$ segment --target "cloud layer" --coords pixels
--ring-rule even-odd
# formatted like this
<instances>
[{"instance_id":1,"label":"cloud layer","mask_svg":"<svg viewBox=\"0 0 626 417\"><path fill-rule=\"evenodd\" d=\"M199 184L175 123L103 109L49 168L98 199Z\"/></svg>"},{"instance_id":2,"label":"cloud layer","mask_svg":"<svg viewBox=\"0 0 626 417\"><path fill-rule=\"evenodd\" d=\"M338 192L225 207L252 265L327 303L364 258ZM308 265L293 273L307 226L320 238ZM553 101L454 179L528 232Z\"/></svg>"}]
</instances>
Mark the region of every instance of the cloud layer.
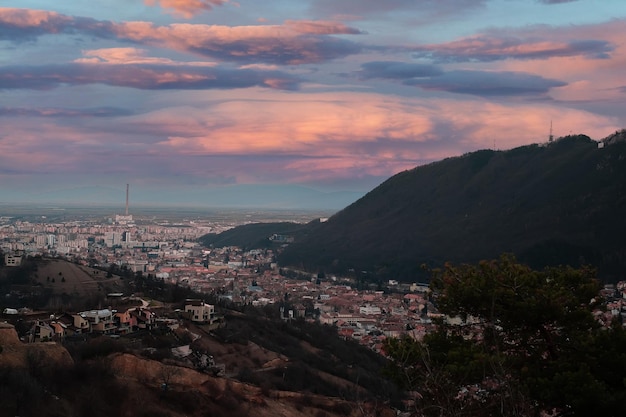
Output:
<instances>
[{"instance_id":1,"label":"cloud layer","mask_svg":"<svg viewBox=\"0 0 626 417\"><path fill-rule=\"evenodd\" d=\"M174 11L173 12L187 18L190 18L199 13L205 11L209 11L217 6L221 6L229 2L229 0L144 0L144 3L150 6L158 5L163 8Z\"/></svg>"},{"instance_id":2,"label":"cloud layer","mask_svg":"<svg viewBox=\"0 0 626 417\"><path fill-rule=\"evenodd\" d=\"M43 187L52 182L108 185L122 181L167 186L209 187L219 184L305 184L336 189L339 185L365 192L396 172L421 164L483 148L503 149L546 141L551 121L556 136L582 132L598 139L626 126L626 77L626 11L612 2L601 9L581 1L431 0L420 2L404 0L278 0L270 4L251 0L92 0L89 10L70 3L42 5L34 0L8 0L0 15L0 182L25 189Z\"/></svg>"},{"instance_id":3,"label":"cloud layer","mask_svg":"<svg viewBox=\"0 0 626 417\"><path fill-rule=\"evenodd\" d=\"M25 89L46 90L64 85L103 84L114 86L153 90L164 89L186 90L191 89L223 89L246 88L257 86L281 89L297 89L298 82L296 78L277 71L265 71L259 70L193 66L177 66L173 68L169 65L149 64L63 64L43 66L9 66L0 68L0 89Z\"/></svg>"},{"instance_id":4,"label":"cloud layer","mask_svg":"<svg viewBox=\"0 0 626 417\"><path fill-rule=\"evenodd\" d=\"M118 23L107 21L101 21L90 18L66 16L58 13L35 10L0 8L0 38L16 42L31 40L44 35L63 34L81 34L104 39L116 38L120 41L131 42L142 45L152 45L220 60L248 64L257 62L292 65L322 62L358 53L362 49L359 45L351 41L329 35L356 35L361 31L336 22L318 21L288 21L281 25L245 26L232 26L178 23L162 26L156 25L150 22L138 21Z\"/></svg>"}]
</instances>

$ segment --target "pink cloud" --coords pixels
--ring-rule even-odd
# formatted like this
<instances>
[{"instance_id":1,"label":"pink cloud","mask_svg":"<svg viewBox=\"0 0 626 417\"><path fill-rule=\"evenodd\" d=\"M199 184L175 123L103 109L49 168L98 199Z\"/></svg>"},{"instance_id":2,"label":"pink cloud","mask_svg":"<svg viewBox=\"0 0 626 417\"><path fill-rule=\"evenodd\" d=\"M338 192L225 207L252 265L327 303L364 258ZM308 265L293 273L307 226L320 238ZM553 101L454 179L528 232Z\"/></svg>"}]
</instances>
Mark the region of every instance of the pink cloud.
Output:
<instances>
[{"instance_id":1,"label":"pink cloud","mask_svg":"<svg viewBox=\"0 0 626 417\"><path fill-rule=\"evenodd\" d=\"M510 36L499 33L492 35L479 35L443 44L424 45L414 48L418 56L431 58L439 62L464 62L468 61L487 62L508 59L543 59L561 56L583 56L591 58L607 58L615 47L608 42L601 39L573 40L557 40L534 36L525 38Z\"/></svg>"},{"instance_id":2,"label":"pink cloud","mask_svg":"<svg viewBox=\"0 0 626 417\"><path fill-rule=\"evenodd\" d=\"M419 45L413 46L416 56L432 59L439 62L449 63L472 62L480 63L507 60L542 60L561 57L579 57L591 60L608 60L613 57L615 50L622 45L623 34L626 29L626 19L617 19L596 24L560 26L540 25L525 26L518 28L493 28L477 34L445 43Z\"/></svg>"},{"instance_id":3,"label":"pink cloud","mask_svg":"<svg viewBox=\"0 0 626 417\"><path fill-rule=\"evenodd\" d=\"M554 120L556 135L566 135L570 131L559 131L557 126L601 138L618 126L605 118L581 111L528 104L492 104L471 100L466 101L436 100L431 105L410 99L392 99L370 94L353 94L322 94L286 100L255 101L233 100L211 106L209 111L187 107L138 117L136 123L155 125L157 131L173 133L154 148L170 155L207 156L270 155L289 159L280 167L293 182L334 177L348 178L354 175L390 175L426 162L474 150L493 147L493 137L499 150L547 140L550 120Z\"/></svg>"},{"instance_id":4,"label":"pink cloud","mask_svg":"<svg viewBox=\"0 0 626 417\"><path fill-rule=\"evenodd\" d=\"M229 89L248 88L258 86L294 90L298 88L300 79L280 71L270 70L223 67L201 63L173 63L167 60L155 59L139 55L135 50L121 49L106 49L93 52L90 57L81 59L72 64L39 66L20 66L0 67L0 88L15 90L49 90L66 85L76 85L99 84L149 90L170 89L184 90Z\"/></svg>"},{"instance_id":5,"label":"pink cloud","mask_svg":"<svg viewBox=\"0 0 626 417\"><path fill-rule=\"evenodd\" d=\"M34 27L42 27L45 29L53 31L64 23L68 23L72 21L71 17L62 15L58 13L54 12L39 10L7 8L0 8L0 20L4 23L12 25L15 27L25 28Z\"/></svg>"},{"instance_id":6,"label":"pink cloud","mask_svg":"<svg viewBox=\"0 0 626 417\"><path fill-rule=\"evenodd\" d=\"M289 20L285 22L284 26L299 33L324 35L343 34L361 34L362 32L355 28L349 27L342 23L329 21L296 20Z\"/></svg>"},{"instance_id":7,"label":"pink cloud","mask_svg":"<svg viewBox=\"0 0 626 417\"><path fill-rule=\"evenodd\" d=\"M374 102L346 100L337 95L308 95L290 99L284 96L282 100L264 100L261 105L258 101L233 100L211 107L210 117L200 110L185 109L186 117L177 113L174 118L181 116L188 120L185 124L191 131L184 137L178 135L170 138L162 145L190 152L232 153L249 152L272 152L285 153L306 151L313 155L326 152L344 152L355 143L374 142L379 139L400 140L408 136L418 137L429 128L429 120L414 113L408 118L409 109L399 103L374 101ZM163 120L163 115L159 114L156 119ZM210 136L205 133L211 131Z\"/></svg>"},{"instance_id":8,"label":"pink cloud","mask_svg":"<svg viewBox=\"0 0 626 417\"><path fill-rule=\"evenodd\" d=\"M44 34L54 34L63 33L71 29L74 23L74 18L53 12L38 10L7 8L0 8L0 39L20 41L33 39Z\"/></svg>"},{"instance_id":9,"label":"pink cloud","mask_svg":"<svg viewBox=\"0 0 626 417\"><path fill-rule=\"evenodd\" d=\"M361 47L349 41L328 36L332 34L360 33L356 30L343 25L330 22L313 22L309 21L299 22L291 21L283 25L239 26L235 27L214 25L176 24L165 26L157 26L144 22L129 22L117 25L113 28L117 37L140 43L153 44L223 60L247 63L259 62L285 64L299 64L319 62L345 56L359 52Z\"/></svg>"},{"instance_id":10,"label":"pink cloud","mask_svg":"<svg viewBox=\"0 0 626 417\"><path fill-rule=\"evenodd\" d=\"M355 19L361 19L365 16L377 16L384 15L388 13L401 11L425 18L429 18L462 14L474 9L481 8L486 4L486 0L423 0L419 1L411 0L388 0L384 1L378 0L312 0L312 7L313 12L321 15L344 16L349 16Z\"/></svg>"},{"instance_id":11,"label":"pink cloud","mask_svg":"<svg viewBox=\"0 0 626 417\"><path fill-rule=\"evenodd\" d=\"M557 100L568 101L585 101L606 100L617 103L623 102L623 94L619 91L619 87L625 84L623 70L626 66L626 45L623 41L623 35L626 30L626 20L615 20L602 24L576 27L554 31L545 28L546 33L538 33L539 36L546 36L552 33L555 38L568 37L590 38L601 39L613 46L611 53L611 59L593 59L583 55L548 57L542 60L508 60L497 63L498 68L509 71L519 71L542 74L543 77L557 78L567 83L567 85L551 91L550 96Z\"/></svg>"},{"instance_id":12,"label":"pink cloud","mask_svg":"<svg viewBox=\"0 0 626 417\"><path fill-rule=\"evenodd\" d=\"M160 25L147 22L113 22L66 16L51 12L0 8L0 39L17 42L46 34L79 34L71 38L117 41L125 47L86 50L72 64L0 67L0 87L14 100L29 97L0 109L3 131L0 135L0 168L17 172L70 172L81 175L88 167L98 171L123 172L130 170L155 176L165 169L170 177L189 175L201 182L208 172L239 181L305 181L373 176L385 177L423 163L479 149L495 147L499 149L546 141L551 119L557 136L581 132L598 139L624 126L617 119L573 108L556 107L584 100L615 99L609 103L623 103L626 54L623 38L625 20L617 20L606 24L562 28L540 27L494 30L448 43L417 48L417 53L447 62L441 66L393 61L374 61L362 65L360 85L342 86L338 93L318 93L338 86L326 84L299 86L302 80L292 74L306 70L276 71L280 65L322 62L360 52L363 46L345 39L361 31L338 22L319 20L286 21L278 25L261 24L246 26L183 24ZM381 89L409 78L440 80L415 85L448 93L412 89L393 95L353 92L356 88ZM534 101L500 95L492 102L467 95L455 95L453 100L432 97L453 97L449 92L481 94L513 88L543 99ZM203 56L190 63L152 55L166 54L158 47ZM367 1L373 11L417 4L402 0L394 3L398 7ZM162 2L158 4L185 12L184 5L200 8L197 2ZM101 85L150 90L133 90L131 99L120 89L109 89ZM108 100L104 108L93 108L95 100ZM201 2L206 6L218 6L217 2ZM213 62L235 62L230 67Z\"/></svg>"},{"instance_id":13,"label":"pink cloud","mask_svg":"<svg viewBox=\"0 0 626 417\"><path fill-rule=\"evenodd\" d=\"M176 14L188 18L190 18L199 13L205 11L210 11L216 6L221 6L229 2L229 0L144 0L144 3L149 6L153 6L158 5L163 8L171 10Z\"/></svg>"},{"instance_id":14,"label":"pink cloud","mask_svg":"<svg viewBox=\"0 0 626 417\"><path fill-rule=\"evenodd\" d=\"M17 41L42 35L66 32L78 32L98 37L107 38L116 37L120 40L169 48L219 60L250 64L255 63L286 64L290 65L321 62L343 57L360 52L362 48L359 44L341 38L330 36L337 34L357 34L361 32L337 22L319 21L289 21L282 25L230 26L193 24L175 24L160 26L144 21L116 23L85 18L70 17L51 12L39 11L26 11L22 9L0 9L0 32L7 39Z\"/></svg>"},{"instance_id":15,"label":"pink cloud","mask_svg":"<svg viewBox=\"0 0 626 417\"><path fill-rule=\"evenodd\" d=\"M500 104L471 99L465 101L436 99L427 101L417 98L387 97L371 93L284 93L259 89L249 89L239 92L216 92L209 97L202 93L185 94L184 105L175 105L176 95L168 96L170 107L122 117L82 119L79 125L65 124L62 118L33 122L35 111L18 113L14 111L3 118L3 139L0 143L0 167L18 172L80 172L88 167L98 172L123 172L136 169L135 175L172 175L205 178L209 171L240 182L283 182L320 181L343 178L385 177L420 164L479 149L492 148L504 149L546 141L552 119L556 137L571 133L585 133L598 140L621 128L614 120L579 110L553 107L548 103L516 103ZM44 142L41 136L42 131L46 132Z\"/></svg>"},{"instance_id":16,"label":"pink cloud","mask_svg":"<svg viewBox=\"0 0 626 417\"><path fill-rule=\"evenodd\" d=\"M175 61L168 58L153 57L147 56L147 51L143 49L131 47L122 47L118 48L103 48L99 49L82 51L84 57L74 60L75 63L84 64L115 64L120 65L124 64L128 65L135 64L151 64L179 66L205 66L212 67L217 65L215 63L207 62L185 62Z\"/></svg>"}]
</instances>

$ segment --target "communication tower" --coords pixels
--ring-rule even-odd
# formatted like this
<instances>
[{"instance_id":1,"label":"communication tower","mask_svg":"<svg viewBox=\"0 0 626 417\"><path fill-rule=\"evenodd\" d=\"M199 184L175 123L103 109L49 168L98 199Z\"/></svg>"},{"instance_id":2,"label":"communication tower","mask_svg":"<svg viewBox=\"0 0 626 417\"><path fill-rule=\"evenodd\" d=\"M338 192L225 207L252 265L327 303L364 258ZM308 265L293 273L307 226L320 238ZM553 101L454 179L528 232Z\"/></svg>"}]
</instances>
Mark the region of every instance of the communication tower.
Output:
<instances>
[{"instance_id":1,"label":"communication tower","mask_svg":"<svg viewBox=\"0 0 626 417\"><path fill-rule=\"evenodd\" d=\"M552 143L554 139L553 132L552 121L551 119L550 126L549 139L549 143Z\"/></svg>"},{"instance_id":2,"label":"communication tower","mask_svg":"<svg viewBox=\"0 0 626 417\"><path fill-rule=\"evenodd\" d=\"M129 184L126 184L126 193L125 210L125 214L123 215L116 215L115 218L115 222L118 224L128 224L133 222L133 216L129 214Z\"/></svg>"}]
</instances>

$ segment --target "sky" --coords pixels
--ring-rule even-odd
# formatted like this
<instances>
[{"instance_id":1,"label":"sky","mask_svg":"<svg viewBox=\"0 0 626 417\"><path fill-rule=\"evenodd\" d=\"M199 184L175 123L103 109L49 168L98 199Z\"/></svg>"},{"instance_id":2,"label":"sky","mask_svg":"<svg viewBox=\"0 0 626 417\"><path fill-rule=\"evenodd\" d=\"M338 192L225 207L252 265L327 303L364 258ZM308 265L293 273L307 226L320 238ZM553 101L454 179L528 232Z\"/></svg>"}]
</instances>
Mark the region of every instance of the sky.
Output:
<instances>
[{"instance_id":1,"label":"sky","mask_svg":"<svg viewBox=\"0 0 626 417\"><path fill-rule=\"evenodd\" d=\"M89 198L124 198L101 190L125 192L127 182L141 201L180 203L221 199L227 189L233 202L253 205L260 194L271 195L277 205L281 192L304 203L303 190L342 196L347 201L370 190L400 171L481 149L506 149L547 141L551 126L555 137L582 133L599 140L626 126L626 2L622 0L154 0L2 0L0 7L0 203L65 198Z\"/></svg>"}]
</instances>

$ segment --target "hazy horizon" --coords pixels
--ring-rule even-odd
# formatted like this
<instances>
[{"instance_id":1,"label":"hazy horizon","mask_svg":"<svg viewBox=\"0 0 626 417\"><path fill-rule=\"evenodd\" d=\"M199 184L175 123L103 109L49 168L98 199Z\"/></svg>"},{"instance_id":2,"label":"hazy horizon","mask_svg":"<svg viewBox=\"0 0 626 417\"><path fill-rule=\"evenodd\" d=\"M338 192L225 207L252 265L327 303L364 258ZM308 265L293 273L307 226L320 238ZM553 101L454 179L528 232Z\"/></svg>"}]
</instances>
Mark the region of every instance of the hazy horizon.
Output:
<instances>
[{"instance_id":1,"label":"hazy horizon","mask_svg":"<svg viewBox=\"0 0 626 417\"><path fill-rule=\"evenodd\" d=\"M240 185L208 189L163 190L134 187L130 183L129 204L131 208L206 208L284 210L311 210L336 211L345 207L362 197L365 193L350 191L322 191L307 187L298 186ZM125 184L119 188L103 186L63 188L26 192L3 193L0 204L15 205L19 204L85 207L98 206L125 208Z\"/></svg>"}]
</instances>

